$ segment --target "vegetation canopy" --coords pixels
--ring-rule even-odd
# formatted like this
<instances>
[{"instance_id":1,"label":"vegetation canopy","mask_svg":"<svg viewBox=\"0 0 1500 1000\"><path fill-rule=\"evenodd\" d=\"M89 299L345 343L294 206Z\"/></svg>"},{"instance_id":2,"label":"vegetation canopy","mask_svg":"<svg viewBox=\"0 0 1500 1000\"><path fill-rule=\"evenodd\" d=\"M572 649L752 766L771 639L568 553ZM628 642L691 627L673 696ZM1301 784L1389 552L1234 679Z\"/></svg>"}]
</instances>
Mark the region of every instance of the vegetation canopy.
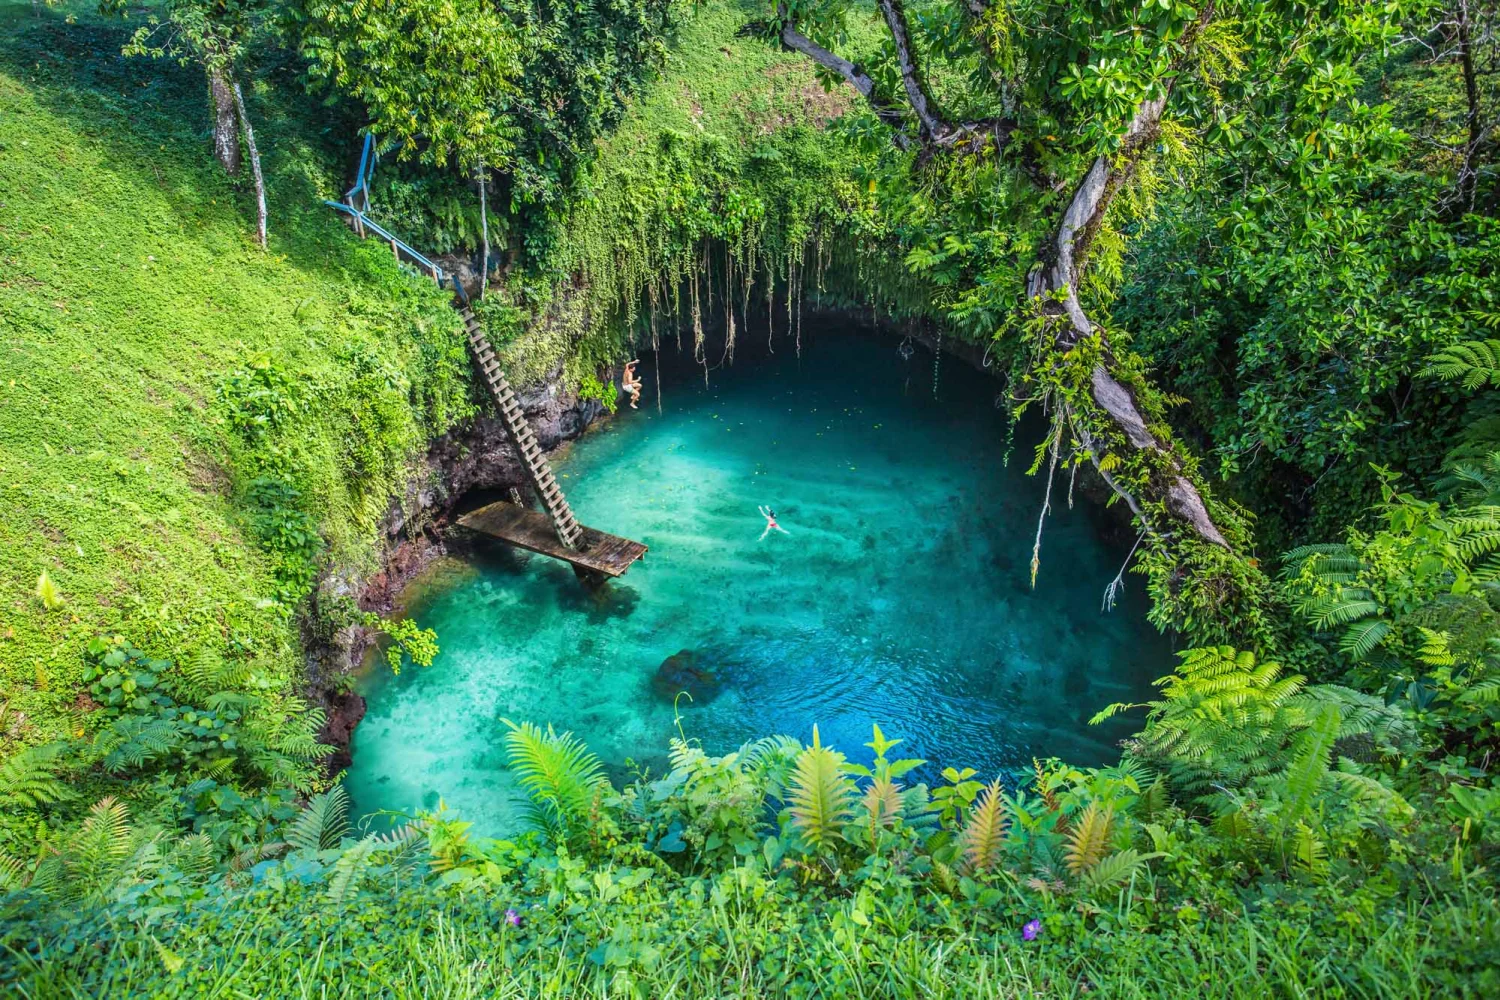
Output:
<instances>
[{"instance_id":1,"label":"vegetation canopy","mask_svg":"<svg viewBox=\"0 0 1500 1000\"><path fill-rule=\"evenodd\" d=\"M1500 3L1426 0L703 0L163 0L151 4L0 1L0 966L0 982L21 997L82 996L1493 996L1500 993L1500 794L1493 781L1500 736ZM358 209L455 275L512 382L613 412L622 362L677 348L710 376L748 335L797 352L804 307L862 309L989 369L1032 473L1045 478L1029 576L1060 572L1046 543L1052 505L1097 494L1137 542L1102 597L1106 612L1129 572L1147 579L1153 620L1181 649L1141 704L1068 704L1071 716L1138 720L1111 767L1040 758L1019 774L928 764L875 724L864 747L829 745L826 725L728 748L703 746L682 716L658 768L602 761L563 719L503 719L505 766L531 804L529 829L487 839L437 800L408 815L359 817L340 779L353 678L336 654L379 636L390 668L431 664L443 639L367 599L394 543L422 544L451 498L435 462L465 451L484 405L449 294L335 217L366 136Z\"/></svg>"}]
</instances>

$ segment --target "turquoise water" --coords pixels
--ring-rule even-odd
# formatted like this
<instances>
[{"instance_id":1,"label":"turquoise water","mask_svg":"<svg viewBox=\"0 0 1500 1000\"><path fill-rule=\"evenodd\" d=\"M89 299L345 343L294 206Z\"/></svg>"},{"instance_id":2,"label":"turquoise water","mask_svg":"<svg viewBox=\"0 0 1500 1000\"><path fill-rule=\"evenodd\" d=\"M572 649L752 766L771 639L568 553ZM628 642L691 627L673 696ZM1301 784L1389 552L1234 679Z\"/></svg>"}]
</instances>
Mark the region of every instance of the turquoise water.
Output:
<instances>
[{"instance_id":1,"label":"turquoise water","mask_svg":"<svg viewBox=\"0 0 1500 1000\"><path fill-rule=\"evenodd\" d=\"M1130 539L1103 540L1105 515L1085 501L1068 510L1066 478L1058 482L1036 590L1028 584L1028 567L1043 483L1024 474L1041 428L1022 426L1009 469L1004 465L1005 419L993 404L997 385L949 358L942 363L935 400L932 356L920 349L904 360L891 339L804 329L801 361L788 350L713 373L707 389L700 372L665 375L664 413L657 414L649 357L644 402L576 444L556 468L581 521L649 544L650 554L600 595L585 594L566 565L481 542L464 568L429 590L410 610L419 623L437 630L442 651L430 668L376 669L361 682L369 712L356 732L349 788L360 810L409 810L444 802L491 835L517 824L517 792L504 764L502 716L575 731L624 779L631 761L658 769L674 729L670 692L652 681L663 659L688 649L720 685L716 696L682 703L683 728L712 752L773 732L810 739L811 730L860 759L874 721L910 755L996 774L1047 755L1092 765L1114 760L1120 726L1087 726L1087 718L1109 701L1139 699L1171 664L1167 642L1147 625L1142 580L1132 575L1115 611L1101 613L1101 594L1125 557ZM786 532L763 538L759 504L772 506Z\"/></svg>"}]
</instances>

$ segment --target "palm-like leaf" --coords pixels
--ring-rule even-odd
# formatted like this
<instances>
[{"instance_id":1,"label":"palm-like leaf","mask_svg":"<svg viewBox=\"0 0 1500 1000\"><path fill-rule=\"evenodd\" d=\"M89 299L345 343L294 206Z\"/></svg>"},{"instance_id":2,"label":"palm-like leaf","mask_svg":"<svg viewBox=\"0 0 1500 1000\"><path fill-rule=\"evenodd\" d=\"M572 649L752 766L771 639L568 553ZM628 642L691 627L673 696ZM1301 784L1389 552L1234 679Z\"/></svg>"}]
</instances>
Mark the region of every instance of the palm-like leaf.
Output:
<instances>
[{"instance_id":1,"label":"palm-like leaf","mask_svg":"<svg viewBox=\"0 0 1500 1000\"><path fill-rule=\"evenodd\" d=\"M59 742L29 748L16 753L0 765L0 806L8 808L35 808L71 799L74 793L55 776L67 744Z\"/></svg>"},{"instance_id":2,"label":"palm-like leaf","mask_svg":"<svg viewBox=\"0 0 1500 1000\"><path fill-rule=\"evenodd\" d=\"M1305 814L1329 770L1332 750L1340 731L1341 717L1337 705L1325 706L1308 729L1299 736L1294 746L1293 759L1282 778L1287 799L1281 818L1283 828L1289 828Z\"/></svg>"},{"instance_id":3,"label":"palm-like leaf","mask_svg":"<svg viewBox=\"0 0 1500 1000\"><path fill-rule=\"evenodd\" d=\"M807 842L816 849L822 849L842 838L842 827L850 819L855 791L853 784L843 772L845 758L842 753L821 745L818 730L814 725L813 744L798 755L792 775L790 791L790 814L793 824Z\"/></svg>"},{"instance_id":4,"label":"palm-like leaf","mask_svg":"<svg viewBox=\"0 0 1500 1000\"><path fill-rule=\"evenodd\" d=\"M378 846L374 835L369 835L352 845L341 853L334 864L332 873L329 879L327 893L330 900L335 903L341 902L357 884L362 875L369 866Z\"/></svg>"},{"instance_id":5,"label":"palm-like leaf","mask_svg":"<svg viewBox=\"0 0 1500 1000\"><path fill-rule=\"evenodd\" d=\"M69 842L65 862L68 872L67 888L69 896L83 898L106 889L130 853L131 833L126 805L111 797L105 797L96 803Z\"/></svg>"},{"instance_id":6,"label":"palm-like leaf","mask_svg":"<svg viewBox=\"0 0 1500 1000\"><path fill-rule=\"evenodd\" d=\"M1102 807L1097 802L1090 802L1081 814L1068 834L1064 860L1069 871L1077 877L1089 871L1103 859L1108 851L1113 825L1113 809Z\"/></svg>"},{"instance_id":7,"label":"palm-like leaf","mask_svg":"<svg viewBox=\"0 0 1500 1000\"><path fill-rule=\"evenodd\" d=\"M1142 854L1131 847L1105 856L1083 875L1083 885L1091 891L1099 891L1125 882L1152 858L1161 856L1157 854Z\"/></svg>"},{"instance_id":8,"label":"palm-like leaf","mask_svg":"<svg viewBox=\"0 0 1500 1000\"><path fill-rule=\"evenodd\" d=\"M1362 660L1385 641L1392 632L1393 626L1387 619L1371 617L1352 623L1340 639L1339 650L1355 660Z\"/></svg>"},{"instance_id":9,"label":"palm-like leaf","mask_svg":"<svg viewBox=\"0 0 1500 1000\"><path fill-rule=\"evenodd\" d=\"M1500 387L1500 340L1485 339L1466 341L1454 344L1430 356L1421 374L1447 381L1459 381L1465 389L1472 391L1488 384Z\"/></svg>"},{"instance_id":10,"label":"palm-like leaf","mask_svg":"<svg viewBox=\"0 0 1500 1000\"><path fill-rule=\"evenodd\" d=\"M890 827L901 814L903 807L903 800L900 787L889 779L882 777L871 781L866 787L860 801L871 829Z\"/></svg>"},{"instance_id":11,"label":"palm-like leaf","mask_svg":"<svg viewBox=\"0 0 1500 1000\"><path fill-rule=\"evenodd\" d=\"M306 807L299 813L286 832L285 839L294 849L307 853L313 853L338 847L347 831L347 817L349 805L348 793L342 785L336 785L327 791L311 797Z\"/></svg>"},{"instance_id":12,"label":"palm-like leaf","mask_svg":"<svg viewBox=\"0 0 1500 1000\"><path fill-rule=\"evenodd\" d=\"M978 873L985 873L999 865L1007 827L1007 820L1000 782L998 778L984 788L969 815L960 839L961 850L968 870Z\"/></svg>"}]
</instances>

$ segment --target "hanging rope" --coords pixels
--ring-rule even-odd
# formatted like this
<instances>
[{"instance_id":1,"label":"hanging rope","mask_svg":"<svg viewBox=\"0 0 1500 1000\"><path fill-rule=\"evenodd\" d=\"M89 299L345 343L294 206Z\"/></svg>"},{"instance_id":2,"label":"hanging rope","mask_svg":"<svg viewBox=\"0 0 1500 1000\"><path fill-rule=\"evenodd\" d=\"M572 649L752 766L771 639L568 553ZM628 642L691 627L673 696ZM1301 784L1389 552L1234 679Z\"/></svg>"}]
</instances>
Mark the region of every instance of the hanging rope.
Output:
<instances>
[{"instance_id":1,"label":"hanging rope","mask_svg":"<svg viewBox=\"0 0 1500 1000\"><path fill-rule=\"evenodd\" d=\"M915 351L912 345L912 337L908 334L899 345L897 351L903 361L909 361Z\"/></svg>"},{"instance_id":2,"label":"hanging rope","mask_svg":"<svg viewBox=\"0 0 1500 1000\"><path fill-rule=\"evenodd\" d=\"M939 375L940 361L942 349L942 341L943 335L941 331L937 335L936 347L934 357L933 380L933 398L938 399Z\"/></svg>"},{"instance_id":3,"label":"hanging rope","mask_svg":"<svg viewBox=\"0 0 1500 1000\"><path fill-rule=\"evenodd\" d=\"M1051 455L1049 464L1047 482L1043 505L1039 517L1030 566L1031 585L1034 589L1040 562L1039 558L1044 522L1050 508L1050 496L1057 462L1062 426L1061 417L1055 419L1050 448Z\"/></svg>"},{"instance_id":4,"label":"hanging rope","mask_svg":"<svg viewBox=\"0 0 1500 1000\"><path fill-rule=\"evenodd\" d=\"M1141 541L1147 533L1143 531L1137 538L1116 576L1105 589L1101 608L1101 612L1109 612L1114 609L1119 595L1123 590L1123 576Z\"/></svg>"}]
</instances>

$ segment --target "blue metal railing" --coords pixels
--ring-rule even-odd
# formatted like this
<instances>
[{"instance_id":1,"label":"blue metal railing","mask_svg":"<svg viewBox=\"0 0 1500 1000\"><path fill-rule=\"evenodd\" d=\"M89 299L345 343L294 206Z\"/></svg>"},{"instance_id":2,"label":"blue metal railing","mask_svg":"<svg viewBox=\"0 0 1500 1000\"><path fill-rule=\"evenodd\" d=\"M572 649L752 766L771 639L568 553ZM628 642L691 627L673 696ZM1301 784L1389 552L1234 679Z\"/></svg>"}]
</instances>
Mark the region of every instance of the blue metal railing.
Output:
<instances>
[{"instance_id":1,"label":"blue metal railing","mask_svg":"<svg viewBox=\"0 0 1500 1000\"><path fill-rule=\"evenodd\" d=\"M409 261L425 271L441 286L450 285L461 302L466 305L470 301L456 275L448 273L439 265L396 236L353 205L325 199L324 204L350 216L355 222L357 231L363 235L364 230L372 231L386 240L399 260L403 254Z\"/></svg>"},{"instance_id":2,"label":"blue metal railing","mask_svg":"<svg viewBox=\"0 0 1500 1000\"><path fill-rule=\"evenodd\" d=\"M402 255L428 273L440 286L451 285L459 302L464 305L469 305L469 299L456 275L445 272L443 268L366 215L369 208L369 181L373 174L378 154L372 134L367 134L364 141L355 185L345 193L345 202L324 200L325 204L350 216L361 238L368 228L386 240L399 260Z\"/></svg>"},{"instance_id":3,"label":"blue metal railing","mask_svg":"<svg viewBox=\"0 0 1500 1000\"><path fill-rule=\"evenodd\" d=\"M373 134L367 134L364 141L355 185L345 194L345 202L352 207L358 204L357 196L362 197L363 201L362 210L369 210L369 181L373 174L378 152L374 147Z\"/></svg>"}]
</instances>

